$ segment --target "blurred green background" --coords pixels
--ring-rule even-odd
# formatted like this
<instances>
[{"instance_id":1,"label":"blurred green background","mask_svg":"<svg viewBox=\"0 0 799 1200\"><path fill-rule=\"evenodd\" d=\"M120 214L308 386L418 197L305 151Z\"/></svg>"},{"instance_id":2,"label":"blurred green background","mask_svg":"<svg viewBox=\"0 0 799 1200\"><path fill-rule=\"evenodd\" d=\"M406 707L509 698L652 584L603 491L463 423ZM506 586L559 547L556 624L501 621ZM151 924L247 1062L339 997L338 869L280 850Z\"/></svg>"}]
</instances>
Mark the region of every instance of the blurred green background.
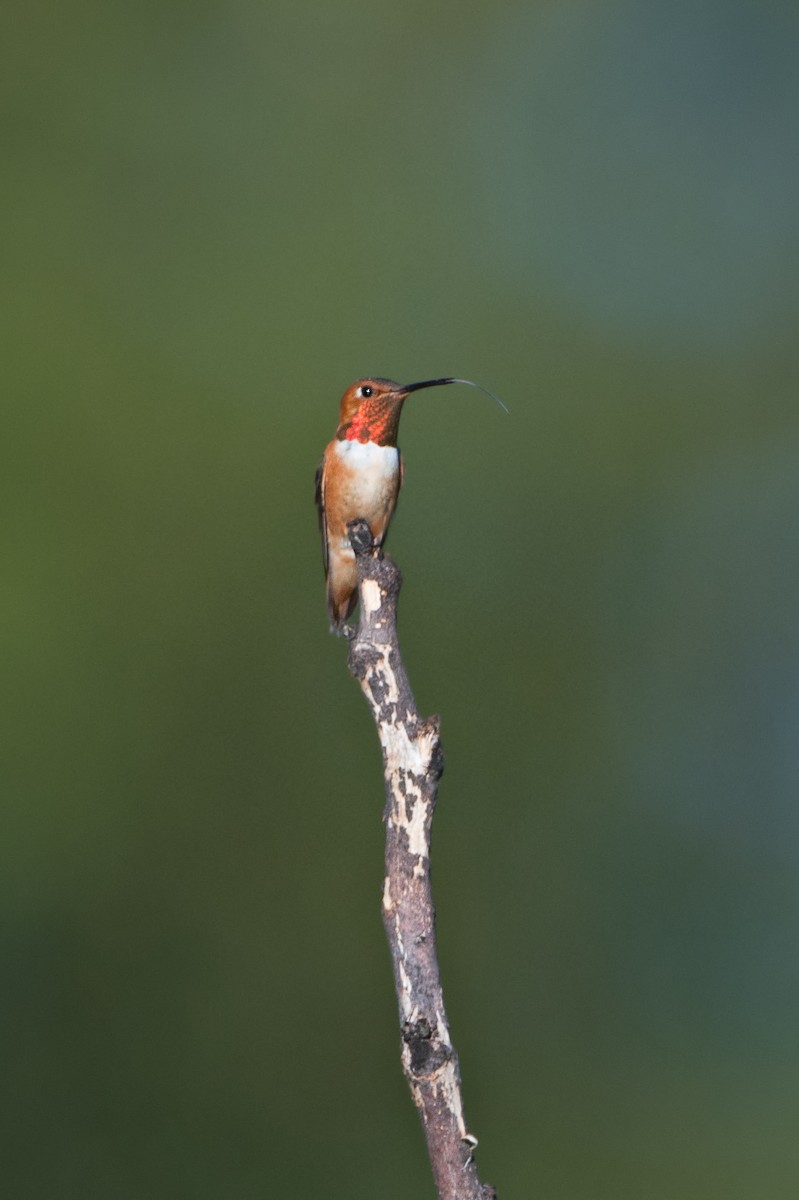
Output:
<instances>
[{"instance_id":1,"label":"blurred green background","mask_svg":"<svg viewBox=\"0 0 799 1200\"><path fill-rule=\"evenodd\" d=\"M434 834L434 873L445 989L482 1173L508 1199L778 1200L799 1195L798 709L799 299L799 9L768 0L464 2L85 0L71 5L10 3L4 13L3 523L2 1176L14 1200L432 1197L421 1132L400 1072L395 1004L380 915L383 789L376 736L341 643L328 635L311 480L346 384L364 373L408 379L465 374L500 393L511 416L468 388L424 393L405 407L406 486L389 546L405 572L400 635L421 710L441 713L447 764Z\"/></svg>"}]
</instances>

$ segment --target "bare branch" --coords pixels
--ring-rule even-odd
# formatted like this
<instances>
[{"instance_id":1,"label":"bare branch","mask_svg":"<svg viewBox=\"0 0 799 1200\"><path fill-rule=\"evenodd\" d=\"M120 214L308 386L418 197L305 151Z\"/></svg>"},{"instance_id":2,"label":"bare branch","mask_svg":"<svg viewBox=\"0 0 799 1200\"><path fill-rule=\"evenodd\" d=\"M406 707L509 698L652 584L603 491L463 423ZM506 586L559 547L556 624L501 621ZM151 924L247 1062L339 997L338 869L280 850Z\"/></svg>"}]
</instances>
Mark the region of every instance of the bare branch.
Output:
<instances>
[{"instance_id":1,"label":"bare branch","mask_svg":"<svg viewBox=\"0 0 799 1200\"><path fill-rule=\"evenodd\" d=\"M401 577L398 567L375 548L366 521L352 521L348 526L358 565L361 620L350 644L349 667L360 683L374 716L382 749L386 787L386 866L382 910L393 963L402 1038L402 1065L422 1121L439 1200L491 1200L497 1196L493 1188L480 1183L473 1157L477 1141L468 1131L463 1112L460 1071L445 1012L435 940L435 918L430 879L430 830L443 763L438 717L423 719L418 714L398 645L396 619Z\"/></svg>"}]
</instances>

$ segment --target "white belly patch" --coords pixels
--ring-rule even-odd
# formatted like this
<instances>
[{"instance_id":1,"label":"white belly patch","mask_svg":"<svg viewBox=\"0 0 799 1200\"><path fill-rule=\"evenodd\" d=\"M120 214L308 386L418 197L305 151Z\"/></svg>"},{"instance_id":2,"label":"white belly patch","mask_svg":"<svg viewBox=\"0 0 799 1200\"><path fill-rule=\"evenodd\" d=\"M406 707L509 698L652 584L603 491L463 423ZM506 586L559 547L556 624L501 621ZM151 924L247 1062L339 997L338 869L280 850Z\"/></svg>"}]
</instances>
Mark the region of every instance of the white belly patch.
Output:
<instances>
[{"instance_id":1,"label":"white belly patch","mask_svg":"<svg viewBox=\"0 0 799 1200\"><path fill-rule=\"evenodd\" d=\"M390 514L396 495L399 480L400 462L398 448L391 446L381 446L373 442L362 443L356 440L342 440L336 443L336 451L345 469L344 489L346 510L363 516L370 524L382 525ZM348 540L344 539L348 548Z\"/></svg>"}]
</instances>

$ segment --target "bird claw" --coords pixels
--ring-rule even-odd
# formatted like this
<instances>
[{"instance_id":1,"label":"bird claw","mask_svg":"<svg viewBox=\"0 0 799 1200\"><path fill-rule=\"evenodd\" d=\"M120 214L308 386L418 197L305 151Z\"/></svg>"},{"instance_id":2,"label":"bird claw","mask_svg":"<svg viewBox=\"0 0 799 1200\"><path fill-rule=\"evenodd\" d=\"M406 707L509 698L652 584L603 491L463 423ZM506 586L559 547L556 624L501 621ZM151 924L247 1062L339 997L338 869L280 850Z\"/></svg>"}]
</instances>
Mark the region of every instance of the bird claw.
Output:
<instances>
[{"instance_id":1,"label":"bird claw","mask_svg":"<svg viewBox=\"0 0 799 1200\"><path fill-rule=\"evenodd\" d=\"M374 547L374 540L368 522L362 518L357 518L347 523L347 529L352 549L356 555L368 553Z\"/></svg>"},{"instance_id":2,"label":"bird claw","mask_svg":"<svg viewBox=\"0 0 799 1200\"><path fill-rule=\"evenodd\" d=\"M343 622L339 624L335 622L331 622L329 626L329 632L337 637L343 637L349 641L355 638L357 631L355 626Z\"/></svg>"}]
</instances>

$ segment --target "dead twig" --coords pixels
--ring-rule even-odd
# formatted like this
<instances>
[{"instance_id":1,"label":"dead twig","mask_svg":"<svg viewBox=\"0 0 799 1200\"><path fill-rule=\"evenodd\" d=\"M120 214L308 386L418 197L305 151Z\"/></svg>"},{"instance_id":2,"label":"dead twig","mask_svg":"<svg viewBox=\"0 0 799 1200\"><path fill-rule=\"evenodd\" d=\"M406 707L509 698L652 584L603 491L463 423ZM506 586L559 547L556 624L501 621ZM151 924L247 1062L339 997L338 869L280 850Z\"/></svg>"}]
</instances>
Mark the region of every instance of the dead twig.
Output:
<instances>
[{"instance_id":1,"label":"dead twig","mask_svg":"<svg viewBox=\"0 0 799 1200\"><path fill-rule=\"evenodd\" d=\"M418 714L398 645L396 618L401 575L397 566L374 547L367 522L353 520L348 527L358 565L360 620L350 644L349 669L359 681L374 716L382 749L386 788L386 851L382 914L391 952L400 1017L403 1068L422 1121L439 1200L490 1200L497 1195L492 1187L480 1183L473 1157L477 1139L468 1131L463 1112L460 1071L445 1012L435 940L435 917L430 878L430 831L443 764L438 717L423 718Z\"/></svg>"}]
</instances>

